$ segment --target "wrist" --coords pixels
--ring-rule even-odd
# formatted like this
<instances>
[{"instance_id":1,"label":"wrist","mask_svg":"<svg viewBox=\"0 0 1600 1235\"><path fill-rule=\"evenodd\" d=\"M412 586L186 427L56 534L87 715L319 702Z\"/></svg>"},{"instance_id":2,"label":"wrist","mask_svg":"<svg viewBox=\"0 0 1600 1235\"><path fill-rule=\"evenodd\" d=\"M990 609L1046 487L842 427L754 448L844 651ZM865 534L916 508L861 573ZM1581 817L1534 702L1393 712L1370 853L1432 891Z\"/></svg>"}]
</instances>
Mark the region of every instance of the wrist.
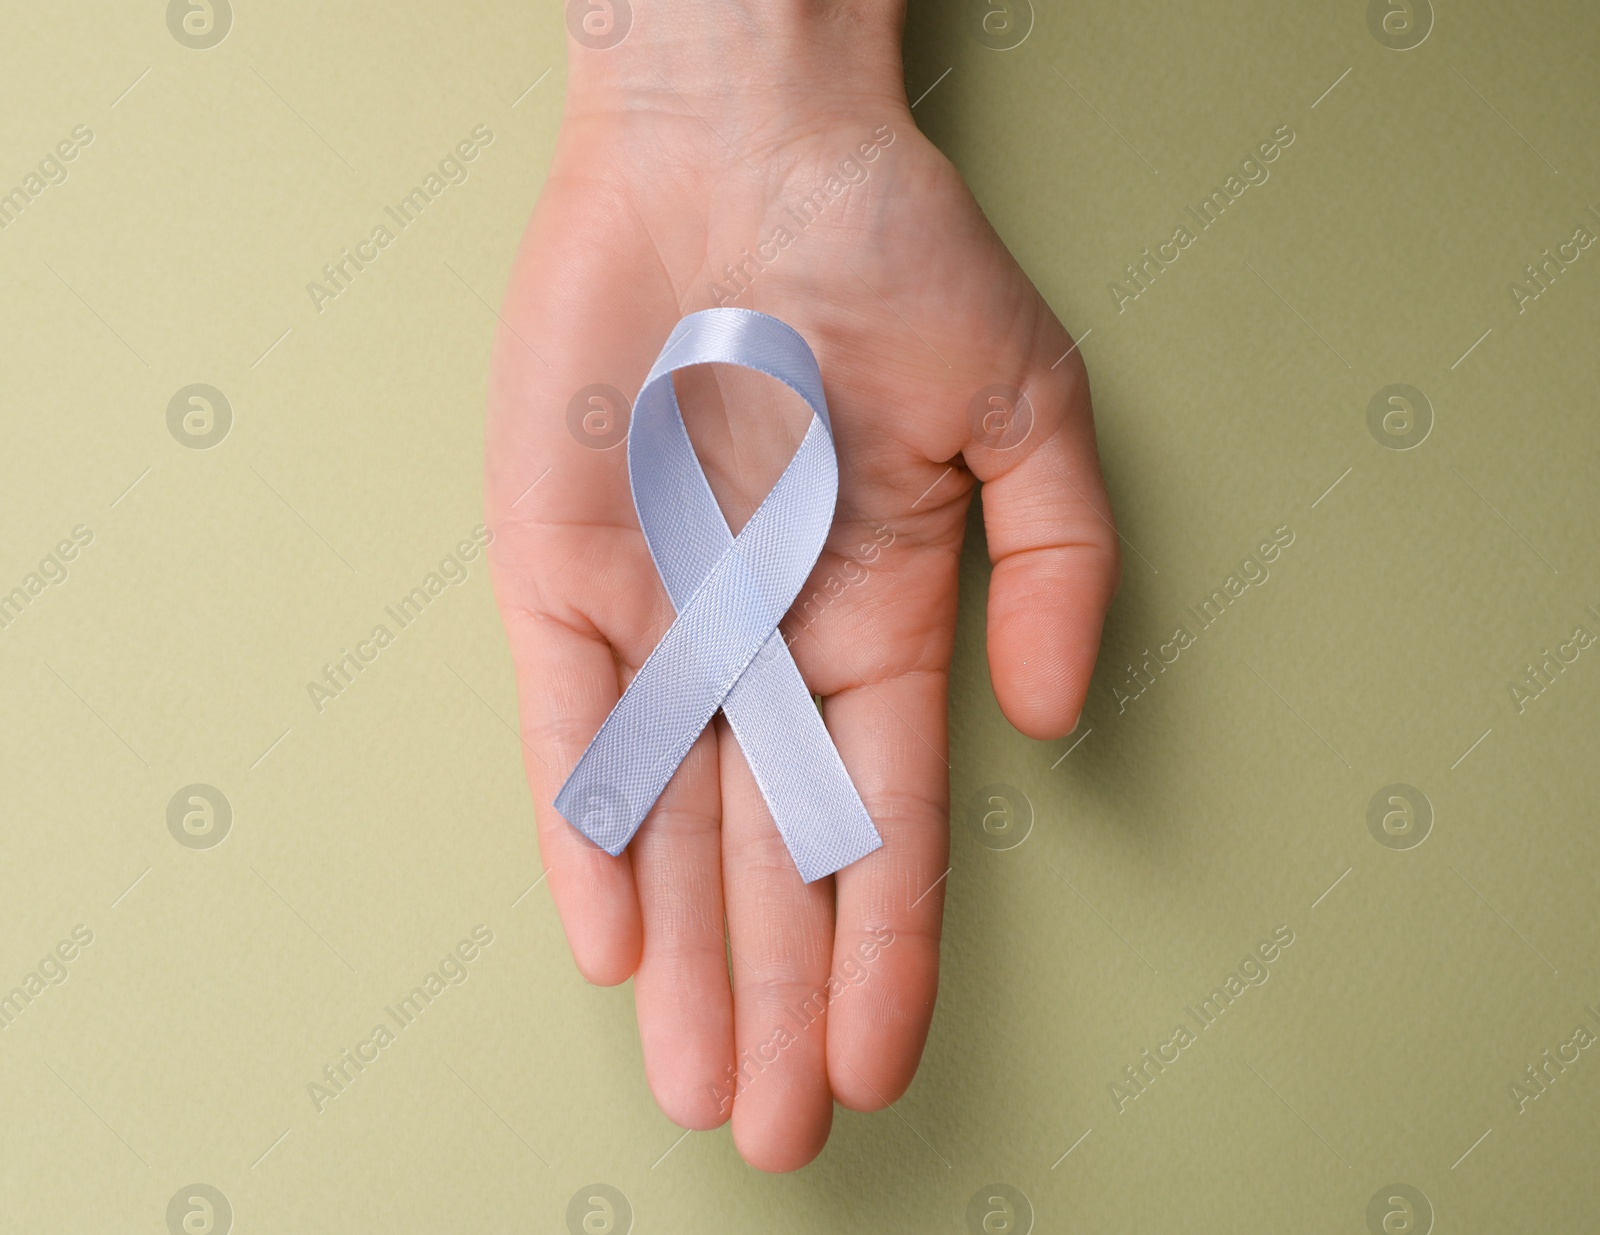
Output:
<instances>
[{"instance_id":1,"label":"wrist","mask_svg":"<svg viewBox=\"0 0 1600 1235\"><path fill-rule=\"evenodd\" d=\"M900 45L905 0L565 0L568 41L567 111L571 115L617 114L661 107L681 111L685 103L708 121L715 115L744 122L798 110L814 116L819 105L847 112L864 105L906 105Z\"/></svg>"}]
</instances>

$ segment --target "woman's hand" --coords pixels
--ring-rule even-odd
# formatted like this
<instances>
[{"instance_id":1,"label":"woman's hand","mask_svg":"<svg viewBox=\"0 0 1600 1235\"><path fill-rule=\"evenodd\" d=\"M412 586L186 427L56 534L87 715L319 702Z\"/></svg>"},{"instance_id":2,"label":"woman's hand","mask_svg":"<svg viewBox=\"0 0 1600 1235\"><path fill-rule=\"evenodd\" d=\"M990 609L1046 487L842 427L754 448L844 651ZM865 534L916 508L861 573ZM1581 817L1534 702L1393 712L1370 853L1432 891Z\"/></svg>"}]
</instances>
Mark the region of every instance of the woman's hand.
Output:
<instances>
[{"instance_id":1,"label":"woman's hand","mask_svg":"<svg viewBox=\"0 0 1600 1235\"><path fill-rule=\"evenodd\" d=\"M1029 737L1056 739L1076 726L1119 568L1116 536L1097 463L1087 381L1073 342L989 226L955 170L915 129L900 79L897 5L663 0L634 6L628 38L604 50L574 42L565 116L553 165L510 277L494 351L485 468L496 590L514 656L543 863L579 969L594 983L633 978L648 1081L665 1114L685 1128L711 1129L730 1117L739 1152L762 1170L793 1170L821 1151L835 1100L861 1111L896 1101L914 1076L934 1006L948 839L947 685L966 504L979 479L993 569L987 622L990 671L1004 713ZM723 719L703 734L628 849L615 859L587 842L550 805L568 772L674 616L633 513L622 433L627 406L596 385L633 397L676 321L718 303L762 310L794 326L818 353L842 472L835 525L815 572L782 627L884 846L831 878L803 885ZM679 374L680 401L709 481L736 532L781 472L810 413L765 377L721 367Z\"/></svg>"}]
</instances>

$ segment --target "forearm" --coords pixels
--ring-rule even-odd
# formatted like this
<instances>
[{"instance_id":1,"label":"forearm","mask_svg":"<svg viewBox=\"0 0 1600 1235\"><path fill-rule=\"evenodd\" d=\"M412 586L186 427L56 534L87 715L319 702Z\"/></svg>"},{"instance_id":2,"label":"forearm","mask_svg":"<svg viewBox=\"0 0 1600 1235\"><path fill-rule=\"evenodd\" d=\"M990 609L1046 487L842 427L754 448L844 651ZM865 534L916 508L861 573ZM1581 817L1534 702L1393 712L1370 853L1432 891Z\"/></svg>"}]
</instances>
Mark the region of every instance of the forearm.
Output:
<instances>
[{"instance_id":1,"label":"forearm","mask_svg":"<svg viewBox=\"0 0 1600 1235\"><path fill-rule=\"evenodd\" d=\"M769 116L792 105L814 114L820 97L834 107L905 102L900 45L905 0L626 0L570 0L566 9L569 54L568 113L574 115L672 105L674 94L678 105L725 115L752 107Z\"/></svg>"}]
</instances>

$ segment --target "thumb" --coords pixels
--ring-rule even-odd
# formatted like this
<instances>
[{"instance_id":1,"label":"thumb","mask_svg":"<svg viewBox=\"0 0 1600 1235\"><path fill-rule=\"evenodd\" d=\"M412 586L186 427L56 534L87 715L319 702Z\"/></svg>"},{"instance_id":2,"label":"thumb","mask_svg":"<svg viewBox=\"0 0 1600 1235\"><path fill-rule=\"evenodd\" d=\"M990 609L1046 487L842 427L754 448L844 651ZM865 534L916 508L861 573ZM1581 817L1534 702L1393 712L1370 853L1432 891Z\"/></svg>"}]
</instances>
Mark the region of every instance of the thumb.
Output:
<instances>
[{"instance_id":1,"label":"thumb","mask_svg":"<svg viewBox=\"0 0 1600 1235\"><path fill-rule=\"evenodd\" d=\"M1082 710L1094 666L1104 619L1120 580L1119 544L1098 462L1086 374L1076 354L1057 369L1040 373L1024 384L1017 406L1029 420L998 434L975 423L974 438L964 452L971 470L983 481L982 505L992 569L987 613L987 650L992 683L1003 712L1020 731L1035 739L1054 739L1073 731Z\"/></svg>"}]
</instances>

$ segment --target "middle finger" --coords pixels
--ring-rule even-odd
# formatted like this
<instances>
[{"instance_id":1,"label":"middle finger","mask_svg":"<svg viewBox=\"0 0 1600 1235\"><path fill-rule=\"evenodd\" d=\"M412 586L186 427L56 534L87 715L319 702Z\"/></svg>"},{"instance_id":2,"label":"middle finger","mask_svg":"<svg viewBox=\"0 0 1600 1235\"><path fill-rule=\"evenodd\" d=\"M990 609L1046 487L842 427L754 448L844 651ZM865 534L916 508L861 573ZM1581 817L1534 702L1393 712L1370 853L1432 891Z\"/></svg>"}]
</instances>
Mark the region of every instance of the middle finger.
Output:
<instances>
[{"instance_id":1,"label":"middle finger","mask_svg":"<svg viewBox=\"0 0 1600 1235\"><path fill-rule=\"evenodd\" d=\"M834 913L832 878L805 885L784 845L737 742L724 719L717 718L723 806L723 871L732 958L736 1053L728 1083L734 1087L733 1139L745 1160L765 1171L790 1171L810 1161L822 1149L832 1123L832 1098L826 1066L826 1008Z\"/></svg>"}]
</instances>

